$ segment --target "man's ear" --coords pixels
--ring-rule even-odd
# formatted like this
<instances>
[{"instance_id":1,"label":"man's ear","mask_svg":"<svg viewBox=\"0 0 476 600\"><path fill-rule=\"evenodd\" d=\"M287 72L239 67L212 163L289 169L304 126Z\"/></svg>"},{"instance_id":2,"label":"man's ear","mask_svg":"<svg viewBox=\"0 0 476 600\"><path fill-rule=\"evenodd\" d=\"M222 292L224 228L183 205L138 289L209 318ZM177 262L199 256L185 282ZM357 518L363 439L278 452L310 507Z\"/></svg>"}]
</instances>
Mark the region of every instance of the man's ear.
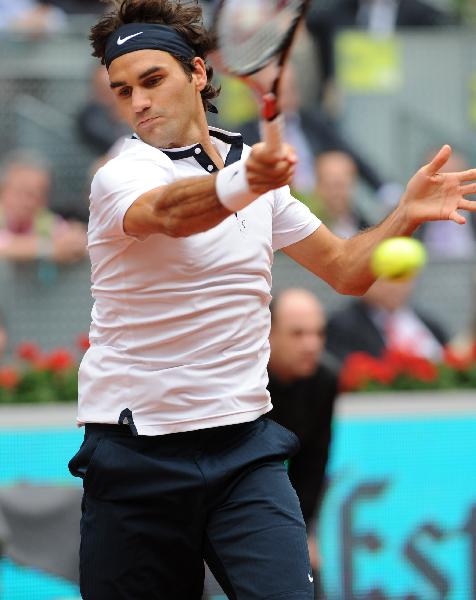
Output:
<instances>
[{"instance_id":1,"label":"man's ear","mask_svg":"<svg viewBox=\"0 0 476 600\"><path fill-rule=\"evenodd\" d=\"M204 89L207 83L207 78L206 67L205 63L203 59L199 57L193 58L194 70L192 76L197 85L198 90L201 91Z\"/></svg>"}]
</instances>

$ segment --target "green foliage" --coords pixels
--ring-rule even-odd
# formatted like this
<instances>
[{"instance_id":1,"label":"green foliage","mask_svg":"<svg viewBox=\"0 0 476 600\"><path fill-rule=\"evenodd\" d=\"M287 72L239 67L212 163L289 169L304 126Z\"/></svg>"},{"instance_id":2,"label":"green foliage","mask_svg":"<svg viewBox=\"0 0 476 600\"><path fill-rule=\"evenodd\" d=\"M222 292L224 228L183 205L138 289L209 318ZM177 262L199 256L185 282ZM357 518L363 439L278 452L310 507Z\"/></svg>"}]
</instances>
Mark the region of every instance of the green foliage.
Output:
<instances>
[{"instance_id":1,"label":"green foliage","mask_svg":"<svg viewBox=\"0 0 476 600\"><path fill-rule=\"evenodd\" d=\"M435 390L466 389L476 389L476 345L464 356L459 355L449 348L445 349L443 360L439 363L433 363L424 358L412 355L388 351L381 358L376 358L364 353L355 353L348 356L342 368L341 375L341 388L345 391L363 391L367 392Z\"/></svg>"},{"instance_id":2,"label":"green foliage","mask_svg":"<svg viewBox=\"0 0 476 600\"><path fill-rule=\"evenodd\" d=\"M21 344L18 348L16 354L16 363L0 367L0 404L31 403L71 402L77 400L78 374L78 368L81 355L86 349L88 345L87 338L83 335L78 339L79 355L61 347L48 353L42 352L35 344L28 342Z\"/></svg>"}]
</instances>

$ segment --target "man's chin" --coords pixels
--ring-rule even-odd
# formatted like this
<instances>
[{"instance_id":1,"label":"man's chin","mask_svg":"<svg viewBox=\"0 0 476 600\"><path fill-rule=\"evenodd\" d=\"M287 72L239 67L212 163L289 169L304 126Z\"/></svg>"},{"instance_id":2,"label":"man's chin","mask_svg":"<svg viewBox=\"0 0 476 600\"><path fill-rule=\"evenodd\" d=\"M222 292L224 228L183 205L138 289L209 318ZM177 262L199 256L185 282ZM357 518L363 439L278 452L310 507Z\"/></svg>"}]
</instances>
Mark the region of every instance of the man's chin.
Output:
<instances>
[{"instance_id":1,"label":"man's chin","mask_svg":"<svg viewBox=\"0 0 476 600\"><path fill-rule=\"evenodd\" d=\"M154 133L147 133L143 132L143 133L140 137L147 144L156 148L167 148L171 146L164 140L163 136L152 135Z\"/></svg>"},{"instance_id":2,"label":"man's chin","mask_svg":"<svg viewBox=\"0 0 476 600\"><path fill-rule=\"evenodd\" d=\"M315 372L316 368L316 365L317 364L313 363L308 366L304 365L300 365L300 366L295 375L297 379L298 378L304 378L309 377Z\"/></svg>"},{"instance_id":3,"label":"man's chin","mask_svg":"<svg viewBox=\"0 0 476 600\"><path fill-rule=\"evenodd\" d=\"M156 127L141 131L140 128L137 132L138 137L139 136L141 140L150 145L156 148L161 148L165 149L178 147L171 140L172 136L168 136L163 130L164 129Z\"/></svg>"}]
</instances>

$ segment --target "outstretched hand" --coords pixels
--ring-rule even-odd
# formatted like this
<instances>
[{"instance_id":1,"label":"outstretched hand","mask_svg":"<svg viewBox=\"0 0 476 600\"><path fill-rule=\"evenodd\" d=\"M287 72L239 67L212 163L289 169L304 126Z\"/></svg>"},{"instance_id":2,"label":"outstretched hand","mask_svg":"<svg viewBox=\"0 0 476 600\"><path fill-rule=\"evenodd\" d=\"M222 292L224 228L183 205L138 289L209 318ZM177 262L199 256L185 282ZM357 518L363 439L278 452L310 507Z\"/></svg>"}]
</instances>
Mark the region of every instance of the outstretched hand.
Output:
<instances>
[{"instance_id":1,"label":"outstretched hand","mask_svg":"<svg viewBox=\"0 0 476 600\"><path fill-rule=\"evenodd\" d=\"M453 152L449 145L444 145L430 163L422 167L410 180L400 203L406 210L410 221L417 226L425 221L446 220L451 220L459 224L464 224L467 219L457 211L462 210L476 212L476 202L465 198L465 196L476 193L476 169L451 173L444 173L438 172L444 167Z\"/></svg>"}]
</instances>

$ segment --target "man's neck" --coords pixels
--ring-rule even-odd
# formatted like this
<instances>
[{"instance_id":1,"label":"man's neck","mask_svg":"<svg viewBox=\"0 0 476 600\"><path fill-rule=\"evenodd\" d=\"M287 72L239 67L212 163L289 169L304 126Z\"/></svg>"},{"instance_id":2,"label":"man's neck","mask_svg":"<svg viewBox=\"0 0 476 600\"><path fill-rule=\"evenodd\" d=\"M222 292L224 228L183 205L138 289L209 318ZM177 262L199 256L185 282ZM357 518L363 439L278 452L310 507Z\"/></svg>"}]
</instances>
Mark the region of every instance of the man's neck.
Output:
<instances>
[{"instance_id":1,"label":"man's neck","mask_svg":"<svg viewBox=\"0 0 476 600\"><path fill-rule=\"evenodd\" d=\"M205 112L203 110L199 116L198 120L191 129L191 134L187 143L182 145L185 146L196 144L200 144L214 164L220 169L224 167L224 162L220 154L212 141L209 130L209 126L207 121Z\"/></svg>"},{"instance_id":2,"label":"man's neck","mask_svg":"<svg viewBox=\"0 0 476 600\"><path fill-rule=\"evenodd\" d=\"M280 383L285 385L289 385L293 383L296 379L296 378L290 374L278 369L274 368L274 370L270 362L268 366L269 375L271 376Z\"/></svg>"},{"instance_id":3,"label":"man's neck","mask_svg":"<svg viewBox=\"0 0 476 600\"><path fill-rule=\"evenodd\" d=\"M215 147L209 134L208 133L206 141L202 142L202 146L207 154L216 166L221 170L224 166L224 162L216 147Z\"/></svg>"}]
</instances>

